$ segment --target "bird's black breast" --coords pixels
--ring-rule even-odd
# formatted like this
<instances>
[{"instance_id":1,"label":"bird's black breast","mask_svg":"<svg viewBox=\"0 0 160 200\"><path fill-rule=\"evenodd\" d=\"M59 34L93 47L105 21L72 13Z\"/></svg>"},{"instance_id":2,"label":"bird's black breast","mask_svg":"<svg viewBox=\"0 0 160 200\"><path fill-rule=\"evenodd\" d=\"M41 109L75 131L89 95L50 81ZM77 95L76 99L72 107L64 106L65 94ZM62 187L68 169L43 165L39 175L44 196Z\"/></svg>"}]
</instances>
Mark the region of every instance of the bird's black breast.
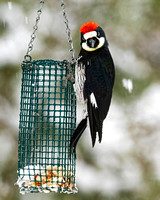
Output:
<instances>
[{"instance_id":1,"label":"bird's black breast","mask_svg":"<svg viewBox=\"0 0 160 200\"><path fill-rule=\"evenodd\" d=\"M84 84L84 97L86 98L93 92L96 97L101 97L101 98L105 97L108 92L112 92L112 88L113 88L115 72L114 71L114 66L112 58L108 49L107 47L106 49L104 49L91 56L89 55L85 57L87 58L83 60L83 65L84 63L85 67L86 80Z\"/></svg>"}]
</instances>

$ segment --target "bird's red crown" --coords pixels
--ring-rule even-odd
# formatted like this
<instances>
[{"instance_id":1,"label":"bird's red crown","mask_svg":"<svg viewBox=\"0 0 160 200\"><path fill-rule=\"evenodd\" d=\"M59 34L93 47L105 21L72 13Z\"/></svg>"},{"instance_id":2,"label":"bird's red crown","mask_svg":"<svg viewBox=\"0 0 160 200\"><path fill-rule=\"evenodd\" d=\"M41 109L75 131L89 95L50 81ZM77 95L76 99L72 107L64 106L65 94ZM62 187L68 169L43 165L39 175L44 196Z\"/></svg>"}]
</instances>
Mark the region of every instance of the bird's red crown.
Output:
<instances>
[{"instance_id":1,"label":"bird's red crown","mask_svg":"<svg viewBox=\"0 0 160 200\"><path fill-rule=\"evenodd\" d=\"M97 23L93 22L89 22L91 21L88 22L83 24L80 29L80 32L84 34L88 32L95 31L96 29L99 25Z\"/></svg>"}]
</instances>

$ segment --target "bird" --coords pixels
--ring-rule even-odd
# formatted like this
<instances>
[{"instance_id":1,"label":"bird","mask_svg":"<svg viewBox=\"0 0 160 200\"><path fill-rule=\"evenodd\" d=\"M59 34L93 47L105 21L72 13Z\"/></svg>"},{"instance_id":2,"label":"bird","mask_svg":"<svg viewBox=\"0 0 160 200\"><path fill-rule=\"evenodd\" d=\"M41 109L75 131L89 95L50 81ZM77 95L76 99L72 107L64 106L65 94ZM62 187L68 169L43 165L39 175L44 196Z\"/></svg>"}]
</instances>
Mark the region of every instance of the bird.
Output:
<instances>
[{"instance_id":1,"label":"bird","mask_svg":"<svg viewBox=\"0 0 160 200\"><path fill-rule=\"evenodd\" d=\"M94 147L96 140L97 134L99 139L100 144L102 140L102 136L103 122L107 115L110 106L115 77L115 69L113 60L111 54L109 50L109 45L104 31L96 22L89 21L85 23L80 27L81 40L80 44L81 48L77 61L75 68L75 79L74 88L76 95L77 100L82 106L83 110L83 114L82 119L75 130L71 137L70 144L70 151L76 153L76 147L79 140L89 123L89 125L92 143L92 147Z\"/></svg>"}]
</instances>

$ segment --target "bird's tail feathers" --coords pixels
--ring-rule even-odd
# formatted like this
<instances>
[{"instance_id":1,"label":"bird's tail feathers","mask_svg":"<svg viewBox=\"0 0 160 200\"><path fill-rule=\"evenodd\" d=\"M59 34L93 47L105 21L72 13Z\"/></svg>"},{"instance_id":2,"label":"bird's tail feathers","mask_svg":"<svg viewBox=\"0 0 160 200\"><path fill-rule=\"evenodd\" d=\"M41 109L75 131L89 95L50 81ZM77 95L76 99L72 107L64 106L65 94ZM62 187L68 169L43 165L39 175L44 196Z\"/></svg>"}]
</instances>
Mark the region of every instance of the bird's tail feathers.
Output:
<instances>
[{"instance_id":1,"label":"bird's tail feathers","mask_svg":"<svg viewBox=\"0 0 160 200\"><path fill-rule=\"evenodd\" d=\"M70 152L71 154L73 149L74 153L76 153L76 146L82 134L86 128L87 126L87 115L78 125L71 138L70 145Z\"/></svg>"},{"instance_id":2,"label":"bird's tail feathers","mask_svg":"<svg viewBox=\"0 0 160 200\"><path fill-rule=\"evenodd\" d=\"M94 112L93 109L90 99L91 98L88 98L87 105L88 111L89 123L91 136L92 142L92 147L94 147L96 139L96 134L95 119L93 113Z\"/></svg>"},{"instance_id":3,"label":"bird's tail feathers","mask_svg":"<svg viewBox=\"0 0 160 200\"><path fill-rule=\"evenodd\" d=\"M96 140L96 134L98 131L99 141L100 143L102 139L102 123L99 118L99 115L97 107L96 108L94 104L93 106L90 100L90 98L88 98L87 104L88 112L89 122L91 135L92 141L92 147L94 147Z\"/></svg>"},{"instance_id":4,"label":"bird's tail feathers","mask_svg":"<svg viewBox=\"0 0 160 200\"><path fill-rule=\"evenodd\" d=\"M102 134L103 122L99 122L98 128L99 127L98 133L99 139L99 143L101 143L102 139Z\"/></svg>"}]
</instances>

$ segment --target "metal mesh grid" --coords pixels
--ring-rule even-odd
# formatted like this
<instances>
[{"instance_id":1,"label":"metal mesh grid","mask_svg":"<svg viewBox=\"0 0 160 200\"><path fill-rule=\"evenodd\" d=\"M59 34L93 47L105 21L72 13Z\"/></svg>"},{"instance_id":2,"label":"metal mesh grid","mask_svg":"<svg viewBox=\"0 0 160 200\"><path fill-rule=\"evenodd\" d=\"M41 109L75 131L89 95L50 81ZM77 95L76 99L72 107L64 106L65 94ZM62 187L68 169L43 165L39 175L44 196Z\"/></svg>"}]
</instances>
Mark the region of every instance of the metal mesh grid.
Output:
<instances>
[{"instance_id":1,"label":"metal mesh grid","mask_svg":"<svg viewBox=\"0 0 160 200\"><path fill-rule=\"evenodd\" d=\"M59 192L74 193L78 191L75 184L75 171L76 165L74 153L70 154L69 145L71 136L76 126L76 101L72 82L68 80L66 81L66 77L68 73L67 61L41 60L36 60L34 61L26 61L22 66L22 78L21 99L20 112L19 135L18 158L18 177L17 184L19 185L21 193L30 192L47 192L54 191Z\"/></svg>"}]
</instances>

